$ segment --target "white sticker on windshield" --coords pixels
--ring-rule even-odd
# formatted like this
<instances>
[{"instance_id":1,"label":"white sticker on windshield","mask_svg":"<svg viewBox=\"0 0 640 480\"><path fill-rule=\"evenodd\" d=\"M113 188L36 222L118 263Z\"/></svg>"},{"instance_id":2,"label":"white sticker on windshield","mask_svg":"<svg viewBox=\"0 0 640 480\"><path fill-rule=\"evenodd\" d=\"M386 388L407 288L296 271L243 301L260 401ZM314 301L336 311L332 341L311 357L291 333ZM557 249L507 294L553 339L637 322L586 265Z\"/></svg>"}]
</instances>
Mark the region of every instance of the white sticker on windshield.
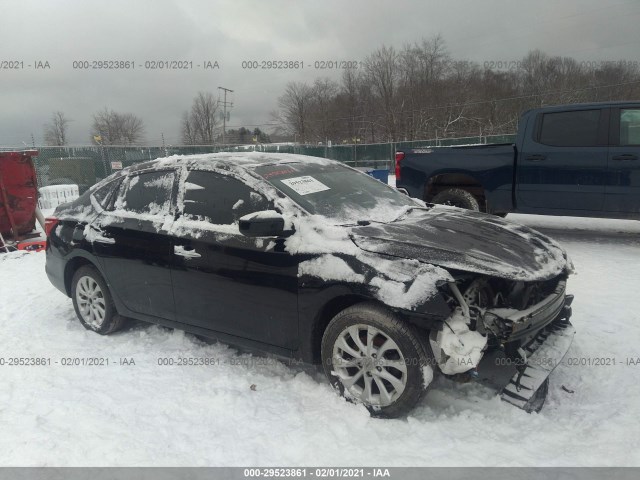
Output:
<instances>
[{"instance_id":1,"label":"white sticker on windshield","mask_svg":"<svg viewBox=\"0 0 640 480\"><path fill-rule=\"evenodd\" d=\"M289 187L300 195L306 195L322 191L330 190L330 188L311 176L300 176L302 177L297 177L281 180L281 182Z\"/></svg>"}]
</instances>

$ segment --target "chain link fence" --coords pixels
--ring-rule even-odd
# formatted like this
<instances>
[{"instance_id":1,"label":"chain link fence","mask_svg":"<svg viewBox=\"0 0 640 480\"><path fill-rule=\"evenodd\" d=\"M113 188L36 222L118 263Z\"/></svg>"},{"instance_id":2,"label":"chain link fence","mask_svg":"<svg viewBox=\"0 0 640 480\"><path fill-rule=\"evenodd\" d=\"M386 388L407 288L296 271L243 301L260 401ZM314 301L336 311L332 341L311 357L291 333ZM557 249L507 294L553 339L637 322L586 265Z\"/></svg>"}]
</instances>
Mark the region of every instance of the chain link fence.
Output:
<instances>
[{"instance_id":1,"label":"chain link fence","mask_svg":"<svg viewBox=\"0 0 640 480\"><path fill-rule=\"evenodd\" d=\"M356 167L366 167L392 170L396 150L424 147L493 143L512 143L515 139L515 135L497 135L491 136L425 140L419 141L372 144L336 145L263 144L242 146L207 146L153 147L90 146L68 147L37 147L39 155L34 159L39 187L54 185L74 184L78 186L81 193L113 172L137 163L173 155L184 155L223 152L255 151L273 153L290 153L328 158Z\"/></svg>"}]
</instances>

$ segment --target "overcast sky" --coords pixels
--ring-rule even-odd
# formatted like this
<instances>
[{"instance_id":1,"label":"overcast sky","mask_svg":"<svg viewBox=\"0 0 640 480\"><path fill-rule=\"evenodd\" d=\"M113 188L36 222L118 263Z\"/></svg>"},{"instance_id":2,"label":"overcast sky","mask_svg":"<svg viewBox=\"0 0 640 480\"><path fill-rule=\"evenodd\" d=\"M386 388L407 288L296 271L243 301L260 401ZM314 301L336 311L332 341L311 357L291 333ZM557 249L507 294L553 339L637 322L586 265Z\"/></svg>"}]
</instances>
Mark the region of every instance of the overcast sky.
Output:
<instances>
[{"instance_id":1,"label":"overcast sky","mask_svg":"<svg viewBox=\"0 0 640 480\"><path fill-rule=\"evenodd\" d=\"M163 132L168 144L179 142L179 119L199 90L217 92L218 85L233 89L230 127L266 124L287 81L309 80L324 74L338 78L339 73L313 70L315 60L361 60L382 44L399 46L441 33L453 57L481 62L518 60L531 49L540 49L550 54L572 56L580 60L640 60L640 0L480 0L373 0L262 1L256 0L202 1L178 0L66 0L50 1L0 0L0 61L22 61L24 69L0 71L0 145L30 145L32 133L37 144L42 141L43 127L55 110L63 111L71 120L70 143L88 144L92 114L105 107L138 115L145 121L147 143L158 144ZM304 60L304 70L259 71L242 69L242 60ZM73 70L74 60L134 60L135 71ZM191 71L144 70L145 61L182 60L194 62ZM205 61L219 61L220 69L203 70ZM50 69L35 70L36 61L49 62Z\"/></svg>"}]
</instances>

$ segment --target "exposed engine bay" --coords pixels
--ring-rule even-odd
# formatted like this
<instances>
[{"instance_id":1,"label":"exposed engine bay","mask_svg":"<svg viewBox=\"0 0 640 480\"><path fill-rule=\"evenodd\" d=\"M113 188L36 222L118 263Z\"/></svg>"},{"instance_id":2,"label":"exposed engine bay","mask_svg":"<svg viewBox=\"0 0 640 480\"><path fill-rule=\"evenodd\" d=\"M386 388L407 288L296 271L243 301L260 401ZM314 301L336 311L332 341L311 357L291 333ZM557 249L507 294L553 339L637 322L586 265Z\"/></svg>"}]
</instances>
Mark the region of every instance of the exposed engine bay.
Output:
<instances>
[{"instance_id":1,"label":"exposed engine bay","mask_svg":"<svg viewBox=\"0 0 640 480\"><path fill-rule=\"evenodd\" d=\"M448 284L445 290L445 298L452 310L451 316L445 321L442 330L432 331L430 337L431 347L441 371L446 375L469 373L473 375L485 352L490 349L503 348L507 355L526 362L526 354L521 348L542 329L555 320L572 298L565 296L566 280L562 275L547 281L534 282L512 281L490 277L468 276Z\"/></svg>"}]
</instances>

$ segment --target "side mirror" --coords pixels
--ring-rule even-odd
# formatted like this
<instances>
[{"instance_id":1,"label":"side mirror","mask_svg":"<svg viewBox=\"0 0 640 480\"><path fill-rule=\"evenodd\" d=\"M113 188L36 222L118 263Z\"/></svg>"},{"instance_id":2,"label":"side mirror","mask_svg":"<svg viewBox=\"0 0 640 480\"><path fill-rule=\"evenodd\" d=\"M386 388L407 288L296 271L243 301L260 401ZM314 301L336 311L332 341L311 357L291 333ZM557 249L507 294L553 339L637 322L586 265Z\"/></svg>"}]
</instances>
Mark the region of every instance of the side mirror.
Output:
<instances>
[{"instance_id":1,"label":"side mirror","mask_svg":"<svg viewBox=\"0 0 640 480\"><path fill-rule=\"evenodd\" d=\"M239 219L239 229L240 233L248 237L268 237L285 235L285 222L283 216L279 213L273 210L266 210L245 215Z\"/></svg>"}]
</instances>

